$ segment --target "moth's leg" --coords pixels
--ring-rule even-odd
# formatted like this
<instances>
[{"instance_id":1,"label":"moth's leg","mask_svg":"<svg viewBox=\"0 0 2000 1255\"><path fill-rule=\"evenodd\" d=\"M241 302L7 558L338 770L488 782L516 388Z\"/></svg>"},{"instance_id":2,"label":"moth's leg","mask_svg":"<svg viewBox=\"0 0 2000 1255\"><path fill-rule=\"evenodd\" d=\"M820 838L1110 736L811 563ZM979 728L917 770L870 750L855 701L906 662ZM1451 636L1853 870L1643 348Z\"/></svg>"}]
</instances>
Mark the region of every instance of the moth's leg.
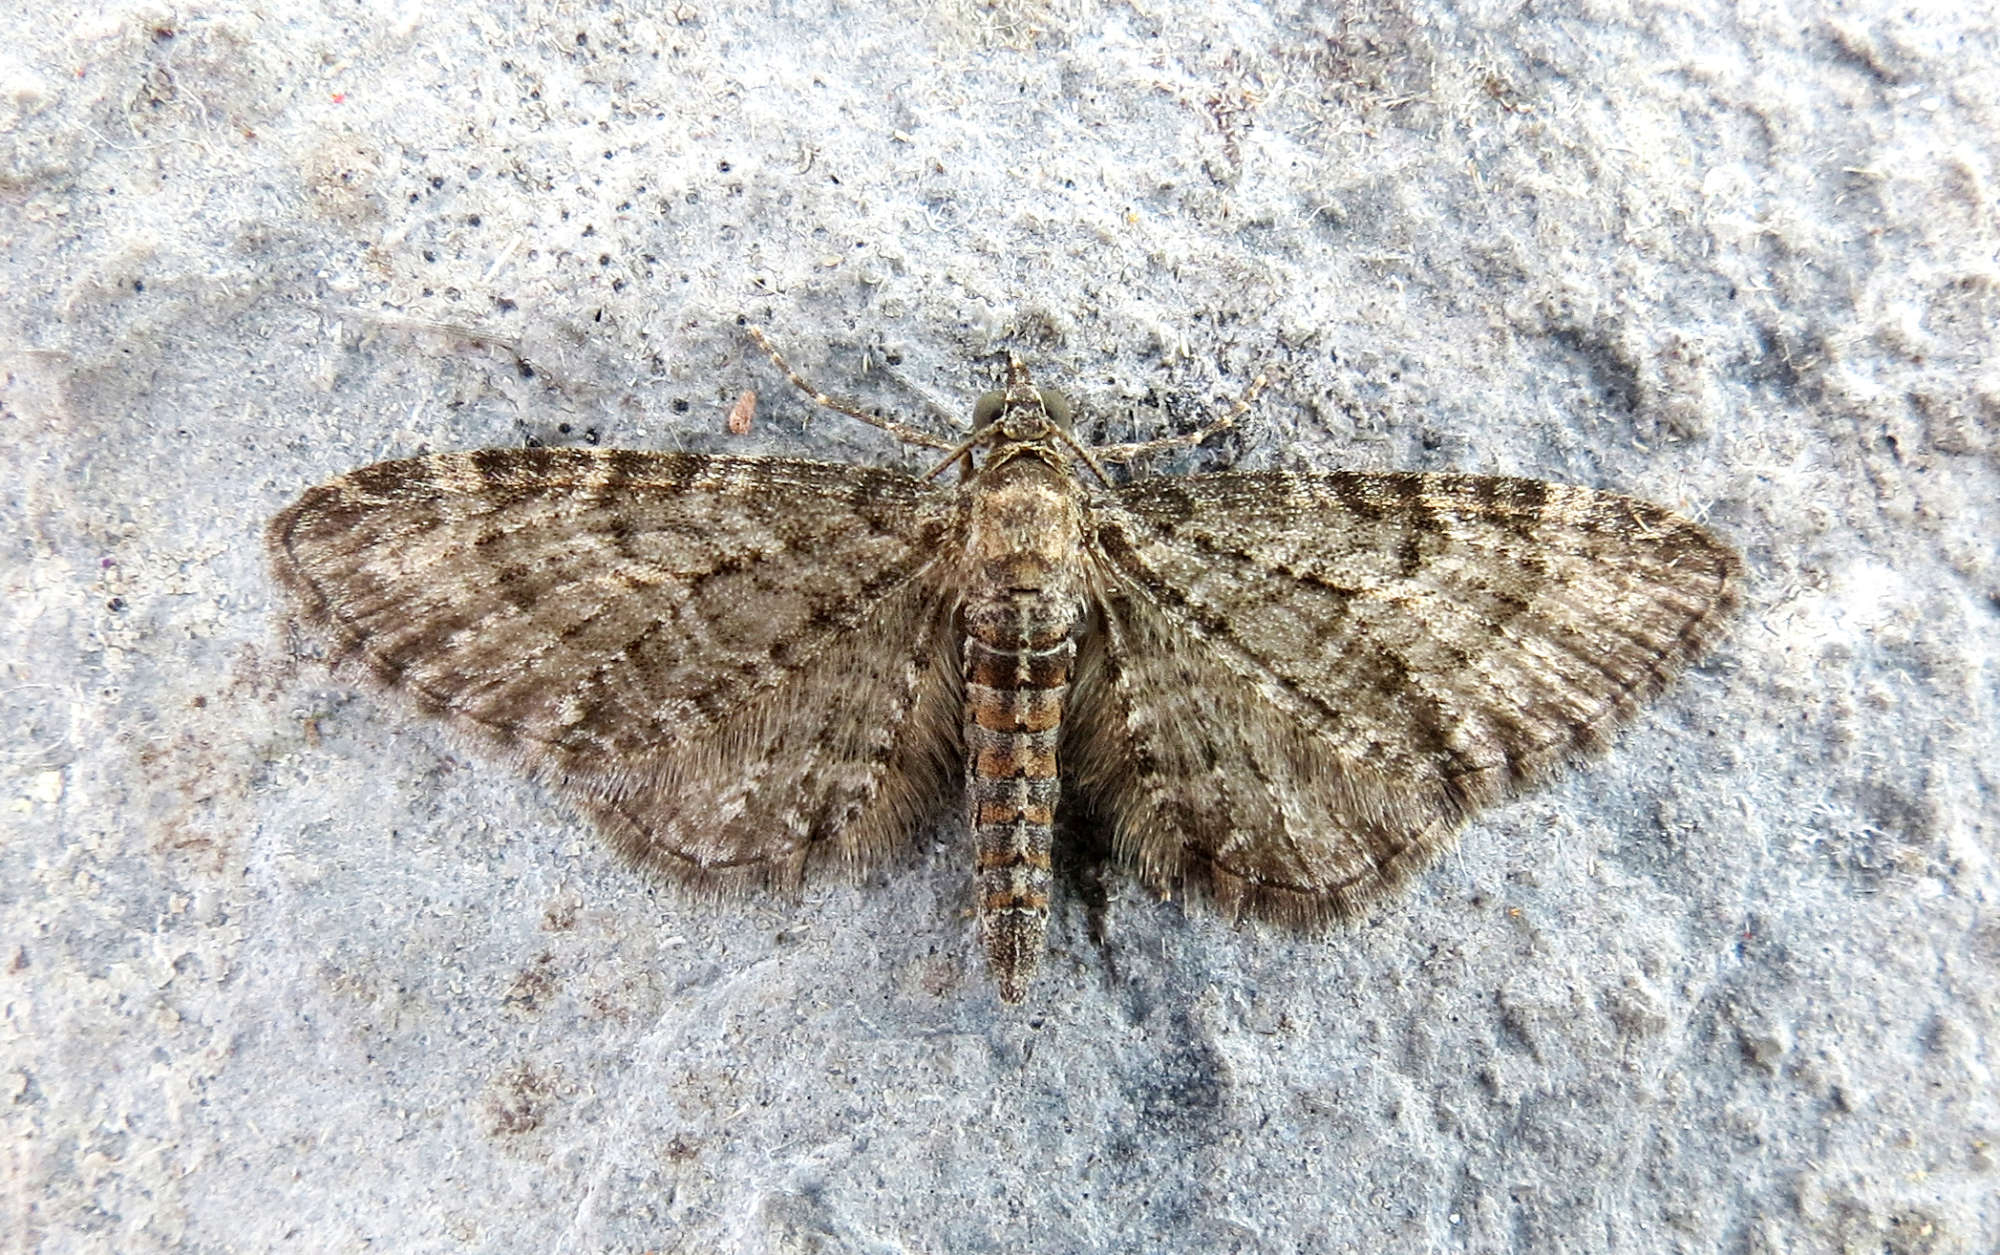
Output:
<instances>
[{"instance_id":1,"label":"moth's leg","mask_svg":"<svg viewBox=\"0 0 2000 1255\"><path fill-rule=\"evenodd\" d=\"M1146 441L1096 447L1090 451L1101 462L1126 462L1149 454L1196 446L1229 429L1247 413L1270 381L1267 373L1259 373L1236 404L1227 412L1209 424L1193 432Z\"/></svg>"},{"instance_id":2,"label":"moth's leg","mask_svg":"<svg viewBox=\"0 0 2000 1255\"><path fill-rule=\"evenodd\" d=\"M843 402L816 388L790 366L760 328L746 325L746 332L784 374L792 384L816 404L861 421L884 431L904 443L937 450L946 450L953 447L951 442L908 425L867 412L854 405Z\"/></svg>"},{"instance_id":3,"label":"moth's leg","mask_svg":"<svg viewBox=\"0 0 2000 1255\"><path fill-rule=\"evenodd\" d=\"M922 403L947 431L964 425L965 415L962 408L957 408L943 400L913 377L896 367L885 362L881 368L885 374Z\"/></svg>"}]
</instances>

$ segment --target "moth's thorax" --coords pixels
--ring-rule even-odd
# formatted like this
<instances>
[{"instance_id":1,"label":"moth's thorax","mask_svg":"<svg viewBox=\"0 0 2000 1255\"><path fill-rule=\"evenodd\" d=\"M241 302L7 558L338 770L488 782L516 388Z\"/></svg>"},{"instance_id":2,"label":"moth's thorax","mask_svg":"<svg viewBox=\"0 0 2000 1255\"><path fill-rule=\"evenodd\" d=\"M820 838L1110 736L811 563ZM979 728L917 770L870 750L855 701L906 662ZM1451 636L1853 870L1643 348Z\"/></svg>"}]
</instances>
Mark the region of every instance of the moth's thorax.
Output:
<instances>
[{"instance_id":1,"label":"moth's thorax","mask_svg":"<svg viewBox=\"0 0 2000 1255\"><path fill-rule=\"evenodd\" d=\"M1005 602L1024 609L1023 603L1047 598L1050 611L1074 602L1080 611L1084 507L1081 485L1044 445L1006 446L983 466L969 486L963 573L968 609L983 603L996 610Z\"/></svg>"}]
</instances>

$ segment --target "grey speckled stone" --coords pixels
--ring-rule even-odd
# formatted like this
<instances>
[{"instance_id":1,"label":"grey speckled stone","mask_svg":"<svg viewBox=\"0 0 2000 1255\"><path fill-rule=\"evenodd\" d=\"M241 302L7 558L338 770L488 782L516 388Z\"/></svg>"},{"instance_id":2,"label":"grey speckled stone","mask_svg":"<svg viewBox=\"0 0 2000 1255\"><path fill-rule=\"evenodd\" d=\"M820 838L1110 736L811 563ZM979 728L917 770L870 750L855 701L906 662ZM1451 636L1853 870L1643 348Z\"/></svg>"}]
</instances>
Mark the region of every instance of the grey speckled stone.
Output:
<instances>
[{"instance_id":1,"label":"grey speckled stone","mask_svg":"<svg viewBox=\"0 0 2000 1255\"><path fill-rule=\"evenodd\" d=\"M1995 820L2000 733L2000 268L2000 24L1987 9L1183 4L430 8L395 25L302 5L116 5L57 17L15 0L0 55L0 422L4 422L0 936L3 1234L16 1250L919 1251L1990 1251L2000 1245ZM1060 883L1051 954L1028 1007L1003 1010L978 972L962 849L883 882L714 912L637 882L543 792L286 654L256 536L302 486L378 457L537 440L913 461L874 432L803 406L734 327L764 322L824 387L919 417L927 393L963 408L1010 347L1124 439L1232 400L1262 366L1283 371L1246 432L1186 463L1518 472L1634 493L1694 512L1746 551L1748 604L1733 638L1595 763L1475 824L1461 853L1361 927L1315 941L1241 930L1149 900L1078 841ZM761 393L755 430L731 437L723 418L743 387Z\"/></svg>"}]
</instances>

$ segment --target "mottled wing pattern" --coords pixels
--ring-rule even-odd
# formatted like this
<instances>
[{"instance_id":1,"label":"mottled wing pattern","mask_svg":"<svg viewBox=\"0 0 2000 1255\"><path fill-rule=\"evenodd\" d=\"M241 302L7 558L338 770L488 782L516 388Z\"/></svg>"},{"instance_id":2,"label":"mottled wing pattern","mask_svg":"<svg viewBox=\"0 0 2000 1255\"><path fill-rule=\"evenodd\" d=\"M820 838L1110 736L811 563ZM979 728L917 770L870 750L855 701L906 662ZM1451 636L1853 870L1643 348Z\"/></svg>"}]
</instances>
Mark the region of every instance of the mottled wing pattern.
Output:
<instances>
[{"instance_id":1,"label":"mottled wing pattern","mask_svg":"<svg viewBox=\"0 0 2000 1255\"><path fill-rule=\"evenodd\" d=\"M1115 847L1154 888L1206 887L1224 909L1304 923L1359 912L1437 858L1473 809L1503 797L1566 757L1593 747L1710 641L1735 601L1736 556L1695 524L1648 502L1538 481L1448 474L1240 474L1142 480L1098 497L1089 545L1100 621L1083 646L1064 753L1079 786L1115 824Z\"/></svg>"},{"instance_id":2,"label":"mottled wing pattern","mask_svg":"<svg viewBox=\"0 0 2000 1255\"><path fill-rule=\"evenodd\" d=\"M956 541L951 494L894 472L790 460L586 450L497 450L382 462L310 490L273 520L266 536L274 569L303 623L326 638L337 655L482 740L511 752L600 823L615 845L641 866L705 888L796 882L813 864L871 866L950 796L958 754L958 693L946 590L931 567Z\"/></svg>"}]
</instances>

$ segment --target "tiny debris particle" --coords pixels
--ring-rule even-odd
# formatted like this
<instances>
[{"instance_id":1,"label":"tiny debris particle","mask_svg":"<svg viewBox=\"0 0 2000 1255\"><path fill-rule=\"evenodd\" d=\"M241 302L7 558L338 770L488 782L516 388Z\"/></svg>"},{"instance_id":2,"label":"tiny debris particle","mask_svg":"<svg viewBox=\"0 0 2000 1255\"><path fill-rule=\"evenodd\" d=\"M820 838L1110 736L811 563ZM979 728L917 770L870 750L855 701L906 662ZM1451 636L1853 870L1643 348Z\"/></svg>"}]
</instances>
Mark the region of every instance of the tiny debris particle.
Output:
<instances>
[{"instance_id":1,"label":"tiny debris particle","mask_svg":"<svg viewBox=\"0 0 2000 1255\"><path fill-rule=\"evenodd\" d=\"M755 415L757 396L755 390L743 390L727 414L727 430L734 435L744 435L750 432Z\"/></svg>"}]
</instances>

